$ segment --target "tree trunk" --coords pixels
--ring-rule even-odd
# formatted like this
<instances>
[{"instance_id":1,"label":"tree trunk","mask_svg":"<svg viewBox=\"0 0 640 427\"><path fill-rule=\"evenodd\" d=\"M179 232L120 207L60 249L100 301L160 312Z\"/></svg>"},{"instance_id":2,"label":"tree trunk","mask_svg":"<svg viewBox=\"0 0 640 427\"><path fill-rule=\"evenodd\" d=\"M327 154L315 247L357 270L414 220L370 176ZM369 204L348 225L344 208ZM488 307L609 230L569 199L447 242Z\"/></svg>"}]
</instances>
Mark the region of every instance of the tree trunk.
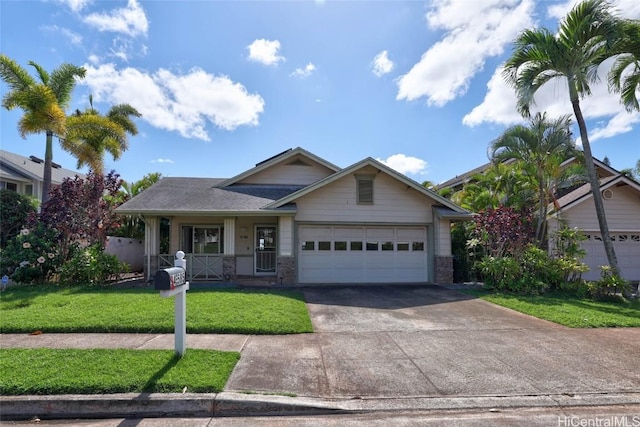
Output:
<instances>
[{"instance_id":1,"label":"tree trunk","mask_svg":"<svg viewBox=\"0 0 640 427\"><path fill-rule=\"evenodd\" d=\"M609 231L602 196L600 190L600 185L592 155L590 144L588 138L586 125L580 108L578 96L573 82L569 80L569 87L573 109L577 120L584 152L584 159L589 179L597 217L604 246L608 261L613 273L618 276L619 274L617 259Z\"/></svg>"},{"instance_id":2,"label":"tree trunk","mask_svg":"<svg viewBox=\"0 0 640 427\"><path fill-rule=\"evenodd\" d=\"M46 143L44 168L43 179L42 196L41 201L43 206L49 199L49 193L51 188L52 176L52 157L53 135L53 131L48 130L46 133Z\"/></svg>"},{"instance_id":3,"label":"tree trunk","mask_svg":"<svg viewBox=\"0 0 640 427\"><path fill-rule=\"evenodd\" d=\"M538 221L536 233L536 237L538 241L538 247L543 249L544 245L544 239L547 208L545 199L544 190L542 179L539 175L538 178L538 184L539 206Z\"/></svg>"}]
</instances>

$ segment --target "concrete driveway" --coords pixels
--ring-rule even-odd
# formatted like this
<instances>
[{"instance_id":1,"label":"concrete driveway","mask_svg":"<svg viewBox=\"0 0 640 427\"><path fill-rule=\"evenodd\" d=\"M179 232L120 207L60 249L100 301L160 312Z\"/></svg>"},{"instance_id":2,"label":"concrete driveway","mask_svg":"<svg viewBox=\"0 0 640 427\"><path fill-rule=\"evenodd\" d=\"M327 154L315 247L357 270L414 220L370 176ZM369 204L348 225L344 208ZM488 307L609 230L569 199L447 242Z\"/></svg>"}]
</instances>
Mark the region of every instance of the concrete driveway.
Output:
<instances>
[{"instance_id":1,"label":"concrete driveway","mask_svg":"<svg viewBox=\"0 0 640 427\"><path fill-rule=\"evenodd\" d=\"M321 287L305 288L304 292L315 333L285 336L251 336L242 350L242 357L226 386L226 391L251 391L331 398L382 398L498 396L525 396L555 394L618 393L640 393L640 328L579 330L571 329L525 315L437 286L390 286Z\"/></svg>"}]
</instances>

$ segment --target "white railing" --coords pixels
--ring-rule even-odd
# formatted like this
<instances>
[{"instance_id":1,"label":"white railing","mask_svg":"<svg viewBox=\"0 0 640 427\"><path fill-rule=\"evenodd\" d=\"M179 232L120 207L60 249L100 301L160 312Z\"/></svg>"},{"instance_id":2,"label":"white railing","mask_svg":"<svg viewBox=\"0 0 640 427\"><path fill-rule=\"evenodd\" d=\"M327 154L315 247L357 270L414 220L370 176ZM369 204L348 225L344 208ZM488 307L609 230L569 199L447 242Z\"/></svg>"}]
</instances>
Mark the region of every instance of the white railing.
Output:
<instances>
[{"instance_id":1,"label":"white railing","mask_svg":"<svg viewBox=\"0 0 640 427\"><path fill-rule=\"evenodd\" d=\"M214 255L208 254L186 254L185 258L187 262L187 280L191 281L196 280L223 280L223 255L218 254ZM168 268L174 265L174 254L161 254L157 256L157 268L160 269Z\"/></svg>"}]
</instances>

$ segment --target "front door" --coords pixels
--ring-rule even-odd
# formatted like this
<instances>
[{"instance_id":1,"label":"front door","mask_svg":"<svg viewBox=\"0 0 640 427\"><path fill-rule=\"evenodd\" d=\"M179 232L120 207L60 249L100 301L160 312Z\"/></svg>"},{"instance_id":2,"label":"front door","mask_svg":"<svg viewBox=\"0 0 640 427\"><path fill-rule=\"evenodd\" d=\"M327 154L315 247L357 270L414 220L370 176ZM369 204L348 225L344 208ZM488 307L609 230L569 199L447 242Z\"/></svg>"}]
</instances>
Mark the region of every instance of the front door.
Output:
<instances>
[{"instance_id":1,"label":"front door","mask_svg":"<svg viewBox=\"0 0 640 427\"><path fill-rule=\"evenodd\" d=\"M276 238L277 234L277 230L275 226L256 226L255 231L256 240L255 243L255 275L274 275L276 272L276 254L277 242Z\"/></svg>"}]
</instances>

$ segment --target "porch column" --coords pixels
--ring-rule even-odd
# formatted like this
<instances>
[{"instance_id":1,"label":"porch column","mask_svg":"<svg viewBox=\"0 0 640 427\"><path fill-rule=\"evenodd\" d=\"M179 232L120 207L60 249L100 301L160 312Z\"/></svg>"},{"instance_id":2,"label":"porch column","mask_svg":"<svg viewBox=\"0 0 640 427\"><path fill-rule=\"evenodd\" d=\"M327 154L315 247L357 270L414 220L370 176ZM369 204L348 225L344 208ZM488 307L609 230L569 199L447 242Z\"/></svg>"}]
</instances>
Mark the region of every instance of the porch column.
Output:
<instances>
[{"instance_id":1,"label":"porch column","mask_svg":"<svg viewBox=\"0 0 640 427\"><path fill-rule=\"evenodd\" d=\"M278 237L279 243L277 261L277 265L278 279L280 284L295 284L296 280L296 266L294 254L294 222L292 216L279 216L278 231Z\"/></svg>"},{"instance_id":2,"label":"porch column","mask_svg":"<svg viewBox=\"0 0 640 427\"><path fill-rule=\"evenodd\" d=\"M234 281L237 276L235 249L235 225L236 221L235 218L224 218L224 244L223 267L223 277L225 281Z\"/></svg>"},{"instance_id":3,"label":"porch column","mask_svg":"<svg viewBox=\"0 0 640 427\"><path fill-rule=\"evenodd\" d=\"M159 233L160 217L150 216L152 217L143 217L145 225L145 259L144 263L145 267L145 275L148 281L151 279L151 275L157 271L158 267L159 243L160 238Z\"/></svg>"}]
</instances>

